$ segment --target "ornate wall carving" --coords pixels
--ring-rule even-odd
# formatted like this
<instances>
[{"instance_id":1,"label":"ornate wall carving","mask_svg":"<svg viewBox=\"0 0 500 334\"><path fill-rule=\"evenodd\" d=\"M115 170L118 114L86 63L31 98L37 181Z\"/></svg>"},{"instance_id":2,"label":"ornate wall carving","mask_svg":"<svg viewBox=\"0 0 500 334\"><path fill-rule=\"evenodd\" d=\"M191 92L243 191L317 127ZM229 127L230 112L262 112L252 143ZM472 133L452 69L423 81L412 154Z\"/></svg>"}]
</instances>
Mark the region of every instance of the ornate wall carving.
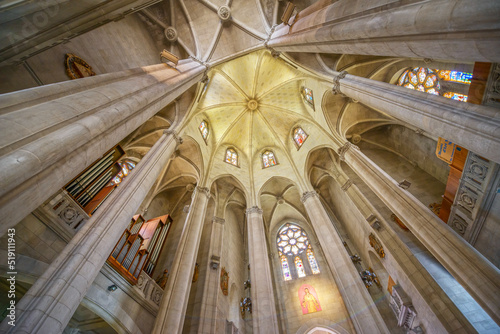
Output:
<instances>
[{"instance_id":1,"label":"ornate wall carving","mask_svg":"<svg viewBox=\"0 0 500 334\"><path fill-rule=\"evenodd\" d=\"M451 227L466 240L473 244L481 230L485 217L484 212L488 212L485 207L492 204L487 200L492 198L491 193L496 191L495 185L490 182L496 175L499 169L498 165L479 156L472 152L469 152L464 168L453 206L452 206L448 224Z\"/></svg>"}]
</instances>

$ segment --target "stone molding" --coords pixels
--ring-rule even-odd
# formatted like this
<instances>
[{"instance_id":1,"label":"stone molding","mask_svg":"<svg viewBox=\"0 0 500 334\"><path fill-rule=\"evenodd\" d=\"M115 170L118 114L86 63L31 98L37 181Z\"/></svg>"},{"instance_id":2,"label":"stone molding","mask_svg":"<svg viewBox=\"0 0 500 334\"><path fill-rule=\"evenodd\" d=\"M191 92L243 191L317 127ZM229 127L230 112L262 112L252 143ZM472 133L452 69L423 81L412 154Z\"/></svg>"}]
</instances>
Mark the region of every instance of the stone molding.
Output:
<instances>
[{"instance_id":1,"label":"stone molding","mask_svg":"<svg viewBox=\"0 0 500 334\"><path fill-rule=\"evenodd\" d=\"M246 213L247 215L251 214L256 213L260 215L261 215L263 214L263 210L261 209L257 206L252 206L254 207L248 208L246 209Z\"/></svg>"},{"instance_id":2,"label":"stone molding","mask_svg":"<svg viewBox=\"0 0 500 334\"><path fill-rule=\"evenodd\" d=\"M358 146L355 145L350 142L347 142L337 150L339 151L337 152L341 161L345 161L345 153L351 148L359 151L360 150Z\"/></svg>"},{"instance_id":3,"label":"stone molding","mask_svg":"<svg viewBox=\"0 0 500 334\"><path fill-rule=\"evenodd\" d=\"M352 184L353 186L353 181L350 179L348 179L341 188L344 192L348 190L351 186Z\"/></svg>"},{"instance_id":4,"label":"stone molding","mask_svg":"<svg viewBox=\"0 0 500 334\"><path fill-rule=\"evenodd\" d=\"M209 189L205 187L196 186L194 192L193 191L193 196L198 192L202 193L206 195L208 199L211 197Z\"/></svg>"},{"instance_id":5,"label":"stone molding","mask_svg":"<svg viewBox=\"0 0 500 334\"><path fill-rule=\"evenodd\" d=\"M304 203L310 198L313 197L317 197L319 196L317 192L315 191L306 191L308 192L304 192L301 198L301 202Z\"/></svg>"},{"instance_id":6,"label":"stone molding","mask_svg":"<svg viewBox=\"0 0 500 334\"><path fill-rule=\"evenodd\" d=\"M225 223L225 219L215 216L212 217L212 222L214 223L218 223L222 225Z\"/></svg>"},{"instance_id":7,"label":"stone molding","mask_svg":"<svg viewBox=\"0 0 500 334\"><path fill-rule=\"evenodd\" d=\"M340 89L340 80L345 78L348 73L347 71L342 71L338 73L340 74L334 76L333 79L333 84L332 91L334 95L341 94L343 95Z\"/></svg>"},{"instance_id":8,"label":"stone molding","mask_svg":"<svg viewBox=\"0 0 500 334\"><path fill-rule=\"evenodd\" d=\"M190 209L190 205L185 205L183 208L183 212L185 213L189 213Z\"/></svg>"},{"instance_id":9,"label":"stone molding","mask_svg":"<svg viewBox=\"0 0 500 334\"><path fill-rule=\"evenodd\" d=\"M173 135L173 136L177 143L177 145L181 145L183 142L183 140L174 129L169 129L171 128L164 130L164 134L169 135Z\"/></svg>"}]
</instances>

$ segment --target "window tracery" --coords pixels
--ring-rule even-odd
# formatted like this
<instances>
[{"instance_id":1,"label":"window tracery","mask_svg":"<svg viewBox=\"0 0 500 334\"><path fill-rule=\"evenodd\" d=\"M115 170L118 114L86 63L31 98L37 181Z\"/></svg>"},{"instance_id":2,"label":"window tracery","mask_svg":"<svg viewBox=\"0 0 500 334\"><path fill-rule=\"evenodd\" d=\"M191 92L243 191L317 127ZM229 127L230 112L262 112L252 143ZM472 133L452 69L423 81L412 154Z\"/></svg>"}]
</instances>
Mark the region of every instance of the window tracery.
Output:
<instances>
[{"instance_id":1,"label":"window tracery","mask_svg":"<svg viewBox=\"0 0 500 334\"><path fill-rule=\"evenodd\" d=\"M200 123L199 128L199 130L205 142L207 141L208 133L209 135L208 123L204 120Z\"/></svg>"},{"instance_id":2,"label":"window tracery","mask_svg":"<svg viewBox=\"0 0 500 334\"><path fill-rule=\"evenodd\" d=\"M262 155L262 157L263 167L266 168L274 166L277 164L277 161L275 156L273 152L272 151L266 150Z\"/></svg>"},{"instance_id":3,"label":"window tracery","mask_svg":"<svg viewBox=\"0 0 500 334\"><path fill-rule=\"evenodd\" d=\"M278 249L282 274L285 281L292 280L294 276L301 278L306 276L306 270L304 262L310 263L309 264L312 274L319 274L320 270L311 245L306 232L300 227L291 223L286 223L278 232L276 242ZM293 276L289 266L289 261L292 261L295 267L295 272Z\"/></svg>"},{"instance_id":4,"label":"window tracery","mask_svg":"<svg viewBox=\"0 0 500 334\"><path fill-rule=\"evenodd\" d=\"M441 92L442 88L440 82L440 80L470 85L472 77L472 73L456 71L446 70L432 69L420 67L416 67L405 70L398 80L397 85L411 89L425 92L436 95L441 95L448 98L463 102L467 102L468 96L463 94L452 92Z\"/></svg>"},{"instance_id":5,"label":"window tracery","mask_svg":"<svg viewBox=\"0 0 500 334\"><path fill-rule=\"evenodd\" d=\"M398 85L411 89L429 93L430 94L438 95L441 88L438 78L437 74L432 70L428 68L418 67L413 68L405 70L398 80Z\"/></svg>"},{"instance_id":6,"label":"window tracery","mask_svg":"<svg viewBox=\"0 0 500 334\"><path fill-rule=\"evenodd\" d=\"M294 129L293 134L293 139L297 147L297 149L301 149L300 148L308 137L308 136L301 127L298 127Z\"/></svg>"},{"instance_id":7,"label":"window tracery","mask_svg":"<svg viewBox=\"0 0 500 334\"><path fill-rule=\"evenodd\" d=\"M226 151L225 159L224 161L235 166L238 166L238 155L236 151L232 148L228 148Z\"/></svg>"}]
</instances>

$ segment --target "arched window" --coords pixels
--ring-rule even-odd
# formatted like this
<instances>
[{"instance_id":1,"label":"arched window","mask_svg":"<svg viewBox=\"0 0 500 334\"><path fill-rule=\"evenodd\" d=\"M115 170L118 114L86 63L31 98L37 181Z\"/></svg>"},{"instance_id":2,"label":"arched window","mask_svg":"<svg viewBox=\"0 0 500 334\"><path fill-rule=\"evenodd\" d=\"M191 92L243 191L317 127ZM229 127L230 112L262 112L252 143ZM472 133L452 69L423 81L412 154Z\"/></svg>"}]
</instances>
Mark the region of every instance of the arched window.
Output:
<instances>
[{"instance_id":1,"label":"arched window","mask_svg":"<svg viewBox=\"0 0 500 334\"><path fill-rule=\"evenodd\" d=\"M129 160L123 160L119 162L118 163L118 164L121 168L120 172L112 179L108 185L108 186L117 185L122 182L123 179L128 175L131 170L135 168L135 163Z\"/></svg>"},{"instance_id":2,"label":"arched window","mask_svg":"<svg viewBox=\"0 0 500 334\"><path fill-rule=\"evenodd\" d=\"M440 85L437 74L432 70L428 68L418 67L413 68L405 70L398 80L398 85L411 89L429 93L430 94L439 95Z\"/></svg>"},{"instance_id":3,"label":"arched window","mask_svg":"<svg viewBox=\"0 0 500 334\"><path fill-rule=\"evenodd\" d=\"M272 167L270 166L275 166L277 163L276 157L272 151L266 150L262 155L263 168Z\"/></svg>"},{"instance_id":4,"label":"arched window","mask_svg":"<svg viewBox=\"0 0 500 334\"><path fill-rule=\"evenodd\" d=\"M309 263L313 274L319 274L320 272L318 265L315 258L314 253L312 250L311 245L309 245L307 250L306 252Z\"/></svg>"},{"instance_id":5,"label":"arched window","mask_svg":"<svg viewBox=\"0 0 500 334\"><path fill-rule=\"evenodd\" d=\"M208 123L204 120L200 123L199 128L199 130L205 142L207 141L208 133L209 135Z\"/></svg>"},{"instance_id":6,"label":"arched window","mask_svg":"<svg viewBox=\"0 0 500 334\"><path fill-rule=\"evenodd\" d=\"M296 273L296 278L301 278L307 276L304 262L309 263L312 274L319 274L320 271L307 235L305 231L300 227L291 223L286 223L278 232L276 242L283 276L285 281L293 279L293 275L290 270L289 265L290 261L295 265Z\"/></svg>"},{"instance_id":7,"label":"arched window","mask_svg":"<svg viewBox=\"0 0 500 334\"><path fill-rule=\"evenodd\" d=\"M297 147L297 149L300 149L304 142L307 138L308 136L301 127L298 127L294 129L293 134L293 139Z\"/></svg>"},{"instance_id":8,"label":"arched window","mask_svg":"<svg viewBox=\"0 0 500 334\"><path fill-rule=\"evenodd\" d=\"M280 258L282 271L283 275L285 281L291 280L292 278L289 267L288 262L286 256L280 253L281 254Z\"/></svg>"},{"instance_id":9,"label":"arched window","mask_svg":"<svg viewBox=\"0 0 500 334\"><path fill-rule=\"evenodd\" d=\"M232 148L228 148L226 151L225 159L224 161L235 166L238 166L238 155L236 151Z\"/></svg>"},{"instance_id":10,"label":"arched window","mask_svg":"<svg viewBox=\"0 0 500 334\"><path fill-rule=\"evenodd\" d=\"M297 272L299 278L305 277L306 275L303 265L302 261L297 255L294 260L295 265Z\"/></svg>"},{"instance_id":11,"label":"arched window","mask_svg":"<svg viewBox=\"0 0 500 334\"><path fill-rule=\"evenodd\" d=\"M472 77L472 73L447 70L432 69L419 67L405 70L401 76L399 77L397 85L412 89L421 91L436 95L441 95L448 98L460 101L467 102L468 96L463 94L448 91L443 94L443 88L439 81L443 81L456 82L461 84L470 85Z\"/></svg>"},{"instance_id":12,"label":"arched window","mask_svg":"<svg viewBox=\"0 0 500 334\"><path fill-rule=\"evenodd\" d=\"M301 95L303 96L304 101L308 104L314 109L314 104L313 91L310 89L306 87L302 87L301 91Z\"/></svg>"}]
</instances>

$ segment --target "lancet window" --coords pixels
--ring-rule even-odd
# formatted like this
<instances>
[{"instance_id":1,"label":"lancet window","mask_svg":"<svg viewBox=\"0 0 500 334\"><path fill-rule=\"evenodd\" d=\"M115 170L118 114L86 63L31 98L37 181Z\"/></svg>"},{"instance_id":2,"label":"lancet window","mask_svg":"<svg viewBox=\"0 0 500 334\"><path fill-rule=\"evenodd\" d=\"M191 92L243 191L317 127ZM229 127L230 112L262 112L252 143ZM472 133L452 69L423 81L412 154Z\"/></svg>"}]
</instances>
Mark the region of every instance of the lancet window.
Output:
<instances>
[{"instance_id":1,"label":"lancet window","mask_svg":"<svg viewBox=\"0 0 500 334\"><path fill-rule=\"evenodd\" d=\"M314 253L312 250L312 248L310 244L306 252L309 263L313 274L319 274L320 272L319 267L315 258Z\"/></svg>"},{"instance_id":2,"label":"lancet window","mask_svg":"<svg viewBox=\"0 0 500 334\"><path fill-rule=\"evenodd\" d=\"M228 148L226 151L225 159L224 161L235 166L238 166L238 155L236 151L232 148Z\"/></svg>"},{"instance_id":3,"label":"lancet window","mask_svg":"<svg viewBox=\"0 0 500 334\"><path fill-rule=\"evenodd\" d=\"M276 157L272 151L267 150L262 154L262 159L264 169L265 168L273 166L275 166L277 163Z\"/></svg>"},{"instance_id":4,"label":"lancet window","mask_svg":"<svg viewBox=\"0 0 500 334\"><path fill-rule=\"evenodd\" d=\"M281 268L284 280L291 280L295 277L300 278L304 277L309 274L319 274L320 272L312 247L306 233L302 228L295 224L287 223L278 231L276 242L280 259ZM294 270L289 267L290 260L293 264ZM306 267L305 263L309 263L309 269Z\"/></svg>"},{"instance_id":5,"label":"lancet window","mask_svg":"<svg viewBox=\"0 0 500 334\"><path fill-rule=\"evenodd\" d=\"M286 255L281 254L280 257L281 265L283 276L285 281L291 280L292 278Z\"/></svg>"},{"instance_id":6,"label":"lancet window","mask_svg":"<svg viewBox=\"0 0 500 334\"><path fill-rule=\"evenodd\" d=\"M314 102L313 91L310 89L306 87L302 87L301 92L302 95L305 102L311 106L314 110Z\"/></svg>"},{"instance_id":7,"label":"lancet window","mask_svg":"<svg viewBox=\"0 0 500 334\"><path fill-rule=\"evenodd\" d=\"M297 270L297 274L299 278L305 277L306 275L304 267L301 259L297 256L296 256L294 260L296 269Z\"/></svg>"},{"instance_id":8,"label":"lancet window","mask_svg":"<svg viewBox=\"0 0 500 334\"><path fill-rule=\"evenodd\" d=\"M438 75L440 79L447 81L456 82L466 84L471 84L472 77L472 73L456 71L446 70L436 70L438 69L434 70Z\"/></svg>"},{"instance_id":9,"label":"lancet window","mask_svg":"<svg viewBox=\"0 0 500 334\"><path fill-rule=\"evenodd\" d=\"M300 149L304 142L308 137L308 136L301 127L296 127L293 132L293 139L296 145L297 149Z\"/></svg>"},{"instance_id":10,"label":"lancet window","mask_svg":"<svg viewBox=\"0 0 500 334\"><path fill-rule=\"evenodd\" d=\"M202 121L199 126L199 130L205 142L207 141L208 133L209 135L208 123L206 121Z\"/></svg>"}]
</instances>

